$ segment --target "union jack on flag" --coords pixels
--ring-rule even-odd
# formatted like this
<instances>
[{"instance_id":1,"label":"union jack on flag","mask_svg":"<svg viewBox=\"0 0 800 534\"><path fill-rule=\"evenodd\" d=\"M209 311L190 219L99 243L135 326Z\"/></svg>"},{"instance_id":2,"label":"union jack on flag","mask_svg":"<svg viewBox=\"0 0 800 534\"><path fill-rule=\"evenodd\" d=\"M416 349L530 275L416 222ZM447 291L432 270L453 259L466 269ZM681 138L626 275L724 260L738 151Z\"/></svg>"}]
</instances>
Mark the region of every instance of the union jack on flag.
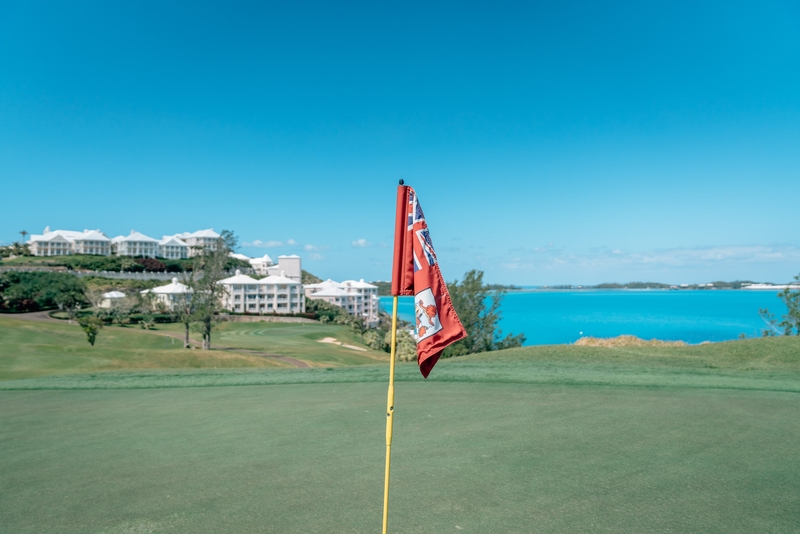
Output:
<instances>
[{"instance_id":1,"label":"union jack on flag","mask_svg":"<svg viewBox=\"0 0 800 534\"><path fill-rule=\"evenodd\" d=\"M439 267L426 221L416 193L411 187L401 185L398 190L392 289L392 294L396 296L413 295L414 299L418 362L422 374L426 378L443 351L447 346L463 338L467 335L453 307Z\"/></svg>"}]
</instances>

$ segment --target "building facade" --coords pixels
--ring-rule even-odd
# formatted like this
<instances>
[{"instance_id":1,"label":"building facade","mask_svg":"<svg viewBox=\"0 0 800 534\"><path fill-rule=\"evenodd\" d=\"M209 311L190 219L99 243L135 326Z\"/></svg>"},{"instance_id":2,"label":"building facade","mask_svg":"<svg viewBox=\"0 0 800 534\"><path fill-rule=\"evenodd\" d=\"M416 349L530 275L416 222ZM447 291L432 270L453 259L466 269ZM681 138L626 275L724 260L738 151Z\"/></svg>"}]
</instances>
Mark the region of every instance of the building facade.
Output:
<instances>
[{"instance_id":1,"label":"building facade","mask_svg":"<svg viewBox=\"0 0 800 534\"><path fill-rule=\"evenodd\" d=\"M166 259L185 259L189 257L189 245L175 236L163 236L161 240L158 243L158 257Z\"/></svg>"},{"instance_id":2,"label":"building facade","mask_svg":"<svg viewBox=\"0 0 800 534\"><path fill-rule=\"evenodd\" d=\"M379 305L378 286L367 283L362 279L358 281L352 280L347 280L343 282L337 282L329 279L320 283L314 284L308 284L304 286L304 292L307 298L322 300L340 306L352 315L363 318L366 323L370 325L377 323L380 309Z\"/></svg>"},{"instance_id":3,"label":"building facade","mask_svg":"<svg viewBox=\"0 0 800 534\"><path fill-rule=\"evenodd\" d=\"M42 234L33 234L27 243L33 256L58 256L74 254L87 254L107 256L111 254L111 240L99 230L86 230L82 232L66 230L58 230L52 231L47 226Z\"/></svg>"},{"instance_id":4,"label":"building facade","mask_svg":"<svg viewBox=\"0 0 800 534\"><path fill-rule=\"evenodd\" d=\"M131 230L130 234L126 236L117 236L111 240L112 248L112 252L119 256L127 256L153 258L157 257L159 253L159 241L134 230Z\"/></svg>"},{"instance_id":5,"label":"building facade","mask_svg":"<svg viewBox=\"0 0 800 534\"><path fill-rule=\"evenodd\" d=\"M225 290L222 298L224 308L234 313L251 314L289 314L305 312L305 297L301 283L285 276L285 273L274 275L258 280L243 274L238 269L234 276L217 282L224 286Z\"/></svg>"},{"instance_id":6,"label":"building facade","mask_svg":"<svg viewBox=\"0 0 800 534\"><path fill-rule=\"evenodd\" d=\"M186 232L173 236L184 242L189 247L188 252L189 258L198 255L205 249L216 250L217 241L221 235L210 229L201 230L194 232Z\"/></svg>"}]
</instances>

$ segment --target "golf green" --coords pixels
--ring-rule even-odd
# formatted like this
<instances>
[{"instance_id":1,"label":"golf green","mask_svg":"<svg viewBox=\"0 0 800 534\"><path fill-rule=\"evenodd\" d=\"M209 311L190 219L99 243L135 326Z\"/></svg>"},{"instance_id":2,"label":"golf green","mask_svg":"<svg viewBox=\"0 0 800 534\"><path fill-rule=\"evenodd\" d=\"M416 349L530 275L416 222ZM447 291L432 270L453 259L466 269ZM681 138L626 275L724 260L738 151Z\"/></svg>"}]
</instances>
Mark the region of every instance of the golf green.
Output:
<instances>
[{"instance_id":1,"label":"golf green","mask_svg":"<svg viewBox=\"0 0 800 534\"><path fill-rule=\"evenodd\" d=\"M390 533L606 532L798 532L800 522L800 394L765 390L426 381L398 382L391 493ZM383 485L385 384L368 382L136 389L0 391L0 531L17 533L264 532L379 532Z\"/></svg>"}]
</instances>

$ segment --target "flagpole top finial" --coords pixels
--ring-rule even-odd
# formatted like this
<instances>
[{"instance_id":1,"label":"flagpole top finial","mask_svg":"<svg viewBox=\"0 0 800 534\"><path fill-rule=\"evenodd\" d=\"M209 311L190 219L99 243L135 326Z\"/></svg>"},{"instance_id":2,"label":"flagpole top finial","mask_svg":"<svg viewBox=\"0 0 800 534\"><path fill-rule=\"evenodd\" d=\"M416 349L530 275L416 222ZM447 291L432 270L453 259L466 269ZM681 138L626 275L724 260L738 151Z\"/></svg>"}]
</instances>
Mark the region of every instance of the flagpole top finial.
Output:
<instances>
[{"instance_id":1,"label":"flagpole top finial","mask_svg":"<svg viewBox=\"0 0 800 534\"><path fill-rule=\"evenodd\" d=\"M402 186L404 185L404 180L402 179L399 180L399 185Z\"/></svg>"}]
</instances>

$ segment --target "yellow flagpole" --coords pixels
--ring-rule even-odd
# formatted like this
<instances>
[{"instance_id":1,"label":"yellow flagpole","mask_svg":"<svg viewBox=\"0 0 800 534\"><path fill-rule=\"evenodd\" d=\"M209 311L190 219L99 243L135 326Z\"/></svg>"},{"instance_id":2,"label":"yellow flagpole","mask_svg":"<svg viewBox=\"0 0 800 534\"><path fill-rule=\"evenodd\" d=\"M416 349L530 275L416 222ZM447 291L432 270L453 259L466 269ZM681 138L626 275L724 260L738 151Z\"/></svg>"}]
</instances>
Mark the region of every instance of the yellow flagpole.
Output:
<instances>
[{"instance_id":1,"label":"yellow flagpole","mask_svg":"<svg viewBox=\"0 0 800 534\"><path fill-rule=\"evenodd\" d=\"M383 522L382 533L387 534L388 522L389 487L392 437L393 427L394 393L394 383L396 352L396 337L397 327L398 297L394 295L393 303L392 327L390 361L390 372L387 402L386 445L386 456L383 511Z\"/></svg>"}]
</instances>

